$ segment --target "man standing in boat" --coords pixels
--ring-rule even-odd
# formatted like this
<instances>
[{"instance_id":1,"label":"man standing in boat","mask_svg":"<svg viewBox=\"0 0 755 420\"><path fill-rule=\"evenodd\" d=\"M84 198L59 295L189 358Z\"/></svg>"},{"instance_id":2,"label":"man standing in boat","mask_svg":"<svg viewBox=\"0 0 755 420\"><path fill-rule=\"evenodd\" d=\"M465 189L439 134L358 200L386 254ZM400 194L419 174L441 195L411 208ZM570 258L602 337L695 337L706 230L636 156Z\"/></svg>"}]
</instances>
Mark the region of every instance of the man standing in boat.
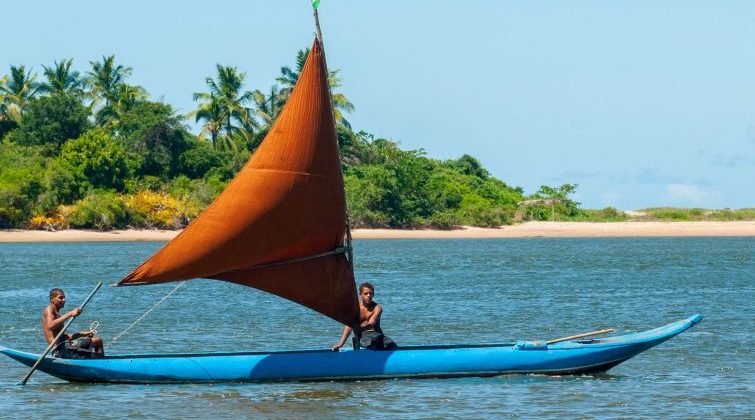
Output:
<instances>
[{"instance_id":1,"label":"man standing in boat","mask_svg":"<svg viewBox=\"0 0 755 420\"><path fill-rule=\"evenodd\" d=\"M374 286L370 283L366 282L359 285L360 305L360 325L362 329L361 342L362 347L375 350L391 350L396 348L397 346L393 340L383 334L380 324L380 320L382 312L382 307L377 302L373 301L374 295ZM352 328L348 326L344 326L343 334L339 343L331 347L332 351L337 351L344 346L347 339L352 332Z\"/></svg>"},{"instance_id":2,"label":"man standing in boat","mask_svg":"<svg viewBox=\"0 0 755 420\"><path fill-rule=\"evenodd\" d=\"M71 335L63 334L60 338L52 353L54 357L71 358L104 357L104 349L103 340L98 336L94 336L94 332L90 330L77 333ZM55 338L62 329L66 320L72 317L78 316L82 312L82 308L77 308L61 316L59 312L65 305L65 294L62 289L54 288L49 292L50 304L44 309L42 319L42 327L46 340L48 344L52 343Z\"/></svg>"}]
</instances>

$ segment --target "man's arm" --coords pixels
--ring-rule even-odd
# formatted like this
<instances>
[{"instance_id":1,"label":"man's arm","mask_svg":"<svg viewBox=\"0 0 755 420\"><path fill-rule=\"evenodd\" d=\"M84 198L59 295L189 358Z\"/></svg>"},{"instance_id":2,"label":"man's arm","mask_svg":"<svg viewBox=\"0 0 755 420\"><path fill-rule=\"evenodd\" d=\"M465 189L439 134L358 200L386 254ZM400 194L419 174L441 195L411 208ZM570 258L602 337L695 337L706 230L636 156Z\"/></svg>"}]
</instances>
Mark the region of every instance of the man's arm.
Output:
<instances>
[{"instance_id":1,"label":"man's arm","mask_svg":"<svg viewBox=\"0 0 755 420\"><path fill-rule=\"evenodd\" d=\"M346 341L348 337L351 333L352 332L352 328L348 326L345 325L344 328L342 336L339 343L331 347L331 350L336 351L337 351L344 346Z\"/></svg>"},{"instance_id":2,"label":"man's arm","mask_svg":"<svg viewBox=\"0 0 755 420\"><path fill-rule=\"evenodd\" d=\"M66 320L72 317L78 316L82 311L79 307L57 318L55 318L52 310L48 306L44 312L45 329L50 331L61 328Z\"/></svg>"},{"instance_id":3,"label":"man's arm","mask_svg":"<svg viewBox=\"0 0 755 420\"><path fill-rule=\"evenodd\" d=\"M69 336L69 340L74 340L78 338L85 337L93 337L94 335L93 331L89 330L90 331L82 331L78 333L75 333Z\"/></svg>"},{"instance_id":4,"label":"man's arm","mask_svg":"<svg viewBox=\"0 0 755 420\"><path fill-rule=\"evenodd\" d=\"M369 319L364 322L360 324L362 328L367 329L372 328L379 323L380 318L382 311L381 305L377 305L371 315Z\"/></svg>"}]
</instances>

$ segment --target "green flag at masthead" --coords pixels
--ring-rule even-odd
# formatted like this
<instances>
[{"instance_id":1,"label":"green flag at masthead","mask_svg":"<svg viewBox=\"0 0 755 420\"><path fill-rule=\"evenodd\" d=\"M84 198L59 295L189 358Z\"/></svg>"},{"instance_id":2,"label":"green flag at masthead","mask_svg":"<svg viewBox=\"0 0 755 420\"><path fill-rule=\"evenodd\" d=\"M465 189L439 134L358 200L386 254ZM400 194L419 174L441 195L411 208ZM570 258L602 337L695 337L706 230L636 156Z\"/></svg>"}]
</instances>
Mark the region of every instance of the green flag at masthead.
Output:
<instances>
[{"instance_id":1,"label":"green flag at masthead","mask_svg":"<svg viewBox=\"0 0 755 420\"><path fill-rule=\"evenodd\" d=\"M317 9L319 6L320 0L312 0L312 5L313 9Z\"/></svg>"}]
</instances>

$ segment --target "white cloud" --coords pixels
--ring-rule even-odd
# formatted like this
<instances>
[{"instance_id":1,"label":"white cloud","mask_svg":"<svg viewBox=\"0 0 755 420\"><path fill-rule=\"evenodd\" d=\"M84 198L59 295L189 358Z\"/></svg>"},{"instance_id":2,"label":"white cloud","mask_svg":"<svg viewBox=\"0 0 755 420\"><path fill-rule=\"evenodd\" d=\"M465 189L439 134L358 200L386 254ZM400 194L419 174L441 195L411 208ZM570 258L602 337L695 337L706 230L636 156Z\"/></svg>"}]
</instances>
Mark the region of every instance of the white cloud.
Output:
<instances>
[{"instance_id":1,"label":"white cloud","mask_svg":"<svg viewBox=\"0 0 755 420\"><path fill-rule=\"evenodd\" d=\"M717 199L720 195L717 191L705 190L695 185L683 184L667 184L667 193L670 200L680 202L684 202L694 204L698 204Z\"/></svg>"}]
</instances>

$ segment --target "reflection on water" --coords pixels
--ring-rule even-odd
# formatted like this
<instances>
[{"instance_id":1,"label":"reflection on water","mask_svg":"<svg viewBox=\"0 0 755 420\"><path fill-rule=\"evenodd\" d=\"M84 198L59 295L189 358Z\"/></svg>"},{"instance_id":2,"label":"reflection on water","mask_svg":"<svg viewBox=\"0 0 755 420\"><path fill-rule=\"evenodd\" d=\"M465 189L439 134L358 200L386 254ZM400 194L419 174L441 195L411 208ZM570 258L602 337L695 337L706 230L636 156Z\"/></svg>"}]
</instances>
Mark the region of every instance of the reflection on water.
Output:
<instances>
[{"instance_id":1,"label":"reflection on water","mask_svg":"<svg viewBox=\"0 0 755 420\"><path fill-rule=\"evenodd\" d=\"M27 418L32 408L35 417L59 415L61 402L84 401L75 414L81 418L109 416L143 418L166 417L273 418L382 415L415 418L523 416L611 418L752 418L755 404L754 361L750 326L754 313L755 240L751 238L611 238L601 239L396 240L355 242L357 279L376 284L376 300L384 305L383 329L401 345L503 342L520 339L549 339L611 326L619 332L645 330L700 312L706 316L701 325L605 374L585 376L508 375L492 378L348 382L250 384L116 385L69 384L38 372L26 387L14 386L27 369L5 357L0 358L0 403L4 417ZM217 281L201 280L189 282L107 351L114 353L192 352L251 350L256 351L327 348L338 340L341 326L308 310L259 291ZM162 245L158 243L94 243L86 244L0 244L0 299L0 344L35 352L45 347L38 323L50 288L59 286L67 292L69 308L80 304L98 281L112 284ZM170 285L101 289L72 328L86 328L94 320L100 321L99 333L108 340L122 331L176 286Z\"/></svg>"}]
</instances>

